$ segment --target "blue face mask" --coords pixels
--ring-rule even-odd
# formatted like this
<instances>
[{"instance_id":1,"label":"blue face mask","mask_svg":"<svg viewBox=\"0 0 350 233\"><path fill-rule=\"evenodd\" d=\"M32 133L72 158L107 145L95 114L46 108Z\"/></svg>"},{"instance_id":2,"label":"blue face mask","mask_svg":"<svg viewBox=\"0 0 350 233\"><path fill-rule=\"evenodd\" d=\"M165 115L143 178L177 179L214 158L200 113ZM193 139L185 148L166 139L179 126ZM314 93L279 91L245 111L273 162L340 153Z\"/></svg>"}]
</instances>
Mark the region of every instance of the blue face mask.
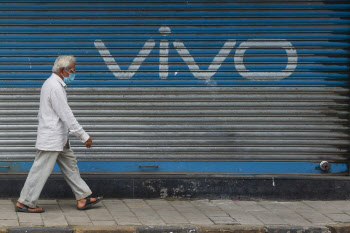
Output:
<instances>
[{"instance_id":1,"label":"blue face mask","mask_svg":"<svg viewBox=\"0 0 350 233\"><path fill-rule=\"evenodd\" d=\"M67 84L71 83L71 81L72 83L75 78L75 73L69 73L69 77L64 77L64 80L63 81Z\"/></svg>"}]
</instances>

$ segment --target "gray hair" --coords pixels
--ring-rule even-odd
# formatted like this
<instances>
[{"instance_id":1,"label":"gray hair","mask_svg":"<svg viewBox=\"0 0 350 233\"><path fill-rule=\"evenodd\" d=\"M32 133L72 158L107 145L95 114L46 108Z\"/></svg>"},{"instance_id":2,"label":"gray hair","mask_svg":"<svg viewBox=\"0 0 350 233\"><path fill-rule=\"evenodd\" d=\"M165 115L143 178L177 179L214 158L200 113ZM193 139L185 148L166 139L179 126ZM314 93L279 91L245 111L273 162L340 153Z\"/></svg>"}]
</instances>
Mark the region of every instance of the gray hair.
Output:
<instances>
[{"instance_id":1,"label":"gray hair","mask_svg":"<svg viewBox=\"0 0 350 233\"><path fill-rule=\"evenodd\" d=\"M54 73L58 73L62 67L63 68L68 69L72 64L76 62L76 58L74 56L62 55L56 59L56 60L52 69L53 74Z\"/></svg>"}]
</instances>

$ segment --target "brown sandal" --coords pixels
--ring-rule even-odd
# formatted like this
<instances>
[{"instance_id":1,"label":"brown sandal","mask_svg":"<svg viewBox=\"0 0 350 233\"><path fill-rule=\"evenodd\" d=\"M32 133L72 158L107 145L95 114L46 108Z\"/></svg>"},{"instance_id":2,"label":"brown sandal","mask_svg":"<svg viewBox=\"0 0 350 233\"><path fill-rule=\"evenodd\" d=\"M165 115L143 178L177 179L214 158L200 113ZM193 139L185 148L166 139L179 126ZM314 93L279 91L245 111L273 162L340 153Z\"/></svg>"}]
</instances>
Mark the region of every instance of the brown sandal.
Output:
<instances>
[{"instance_id":1,"label":"brown sandal","mask_svg":"<svg viewBox=\"0 0 350 233\"><path fill-rule=\"evenodd\" d=\"M103 197L101 196L102 197L97 197L96 200L97 201L91 202L91 198L89 197L86 198L87 202L86 200L85 206L84 206L80 208L77 207L78 210L83 210L87 209L101 201Z\"/></svg>"},{"instance_id":2,"label":"brown sandal","mask_svg":"<svg viewBox=\"0 0 350 233\"><path fill-rule=\"evenodd\" d=\"M46 211L42 209L43 210L30 211L28 206L24 205L24 206L25 207L21 208L17 206L16 205L15 211L17 212L32 213L42 213ZM37 208L40 208L38 205Z\"/></svg>"}]
</instances>

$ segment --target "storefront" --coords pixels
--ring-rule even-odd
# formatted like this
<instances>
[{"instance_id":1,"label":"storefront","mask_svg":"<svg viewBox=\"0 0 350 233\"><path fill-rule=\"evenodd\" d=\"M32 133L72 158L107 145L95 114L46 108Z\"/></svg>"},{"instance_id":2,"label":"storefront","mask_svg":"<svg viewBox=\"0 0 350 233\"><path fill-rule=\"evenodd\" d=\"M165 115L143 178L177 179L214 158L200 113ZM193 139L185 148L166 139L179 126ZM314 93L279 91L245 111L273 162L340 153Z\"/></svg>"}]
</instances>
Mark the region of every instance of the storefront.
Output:
<instances>
[{"instance_id":1,"label":"storefront","mask_svg":"<svg viewBox=\"0 0 350 233\"><path fill-rule=\"evenodd\" d=\"M67 90L70 105L78 120L93 139L93 148L87 149L74 136L70 137L82 173L171 173L302 174L347 175L349 154L349 4L345 1L180 1L72 1L9 1L0 3L0 173L27 173L35 156L35 145L40 86L50 74L53 63L59 54L74 55L77 59L77 78ZM329 161L330 167L328 172L320 170L320 161Z\"/></svg>"}]
</instances>

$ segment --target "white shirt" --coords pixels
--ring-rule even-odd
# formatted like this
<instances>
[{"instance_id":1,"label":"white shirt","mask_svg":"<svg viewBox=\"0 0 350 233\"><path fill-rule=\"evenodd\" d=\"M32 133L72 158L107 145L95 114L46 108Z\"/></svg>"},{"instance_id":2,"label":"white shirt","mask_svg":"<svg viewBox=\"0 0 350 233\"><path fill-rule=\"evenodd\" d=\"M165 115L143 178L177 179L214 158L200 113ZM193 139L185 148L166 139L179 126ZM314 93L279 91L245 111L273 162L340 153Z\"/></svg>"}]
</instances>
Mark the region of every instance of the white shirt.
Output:
<instances>
[{"instance_id":1,"label":"white shirt","mask_svg":"<svg viewBox=\"0 0 350 233\"><path fill-rule=\"evenodd\" d=\"M67 102L67 97L65 89L66 85L62 79L57 75L53 73L44 83L41 89L40 100L40 107L38 117L39 122L38 126L36 146L37 150L52 151L63 151L63 148L67 142L69 133L69 130L84 143L89 139L89 136L83 129L75 118Z\"/></svg>"}]
</instances>

